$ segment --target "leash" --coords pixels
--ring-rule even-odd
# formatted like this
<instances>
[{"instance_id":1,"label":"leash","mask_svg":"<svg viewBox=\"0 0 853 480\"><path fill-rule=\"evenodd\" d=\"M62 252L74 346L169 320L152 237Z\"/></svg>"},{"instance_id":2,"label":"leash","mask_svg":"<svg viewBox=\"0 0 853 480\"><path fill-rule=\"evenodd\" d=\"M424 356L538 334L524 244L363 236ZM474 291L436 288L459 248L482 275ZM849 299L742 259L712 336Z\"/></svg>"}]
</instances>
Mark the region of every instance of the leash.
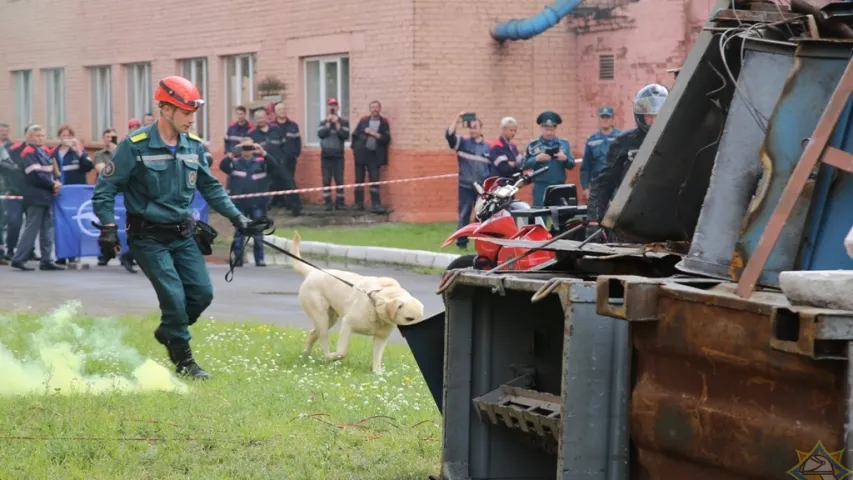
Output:
<instances>
[{"instance_id":1,"label":"leash","mask_svg":"<svg viewBox=\"0 0 853 480\"><path fill-rule=\"evenodd\" d=\"M320 271L350 287L367 295L371 301L375 304L374 294L380 290L375 290L369 292L359 288L352 283L339 277L284 249L262 238L262 243L276 251L285 255L310 267ZM261 217L252 221L249 225L241 234L246 237L253 236L258 234L271 235L275 232L274 224L273 220L267 217ZM226 281L230 283L233 279L236 266L242 255L247 242L243 241L241 247L237 249L237 240L235 237L231 243L229 254L229 270L225 276Z\"/></svg>"}]
</instances>

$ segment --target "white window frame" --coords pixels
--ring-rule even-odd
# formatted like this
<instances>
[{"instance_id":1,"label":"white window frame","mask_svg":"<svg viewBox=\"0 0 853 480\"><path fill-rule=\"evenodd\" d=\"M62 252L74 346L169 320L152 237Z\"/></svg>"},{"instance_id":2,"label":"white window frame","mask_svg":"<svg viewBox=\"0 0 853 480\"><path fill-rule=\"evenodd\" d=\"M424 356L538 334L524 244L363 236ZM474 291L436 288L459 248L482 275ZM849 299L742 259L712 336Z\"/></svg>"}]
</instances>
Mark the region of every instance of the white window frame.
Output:
<instances>
[{"instance_id":1,"label":"white window frame","mask_svg":"<svg viewBox=\"0 0 853 480\"><path fill-rule=\"evenodd\" d=\"M94 66L88 68L90 77L91 113L91 126L92 130L90 138L97 141L102 138L103 131L108 128L115 128L112 124L112 92L111 87L112 73L111 66Z\"/></svg>"},{"instance_id":2,"label":"white window frame","mask_svg":"<svg viewBox=\"0 0 853 480\"><path fill-rule=\"evenodd\" d=\"M19 139L24 137L24 128L33 122L33 105L32 70L21 70L14 72L16 108L17 126Z\"/></svg>"},{"instance_id":3,"label":"white window frame","mask_svg":"<svg viewBox=\"0 0 853 480\"><path fill-rule=\"evenodd\" d=\"M126 89L128 118L133 118L141 122L145 113L152 113L152 86L151 63L141 63L125 64L125 70L127 81L127 91Z\"/></svg>"},{"instance_id":4,"label":"white window frame","mask_svg":"<svg viewBox=\"0 0 853 480\"><path fill-rule=\"evenodd\" d=\"M64 68L55 68L51 69L42 69L42 76L44 80L45 97L45 125L47 137L52 139L57 137L59 127L65 123L66 105L65 80Z\"/></svg>"},{"instance_id":5,"label":"white window frame","mask_svg":"<svg viewBox=\"0 0 853 480\"><path fill-rule=\"evenodd\" d=\"M310 124L309 119L308 81L308 63L313 62L319 62L320 67L319 72L320 85L319 92L320 96L318 118L325 118L327 109L326 100L328 98L325 79L326 65L330 63L337 63L337 81L338 91L333 95L339 101L341 115L349 120L350 100L349 90L350 90L349 80L347 86L347 94L345 98L343 92L342 71L341 67L344 59L347 59L348 69L348 81L351 77L349 70L351 69L351 63L349 55L343 54L341 55L336 55L313 57L305 57L303 60L303 96L305 116L306 133L305 138L305 146L315 147L319 147L319 141L312 141L312 135L316 137L316 131L319 124ZM345 146L349 146L350 142L348 139ZM350 129L355 128L351 124Z\"/></svg>"},{"instance_id":6,"label":"white window frame","mask_svg":"<svg viewBox=\"0 0 853 480\"><path fill-rule=\"evenodd\" d=\"M223 57L224 97L224 127L226 131L230 122L230 115L234 108L239 105L245 106L254 100L255 94L255 53L242 54L227 56ZM237 88L231 93L231 89L235 87L230 83L229 72L230 63L234 61L235 78L239 79L243 77L242 62L244 58L249 58L249 91L248 98L242 98L242 90ZM234 103L230 104L230 97L233 92L233 97Z\"/></svg>"},{"instance_id":7,"label":"white window frame","mask_svg":"<svg viewBox=\"0 0 853 480\"><path fill-rule=\"evenodd\" d=\"M181 76L185 77L195 84L200 91L202 99L207 100L209 90L208 87L208 61L206 57L194 57L180 60ZM209 106L203 105L195 114L197 135L206 140L209 139ZM198 128L198 120L200 114L202 121L201 128Z\"/></svg>"}]
</instances>

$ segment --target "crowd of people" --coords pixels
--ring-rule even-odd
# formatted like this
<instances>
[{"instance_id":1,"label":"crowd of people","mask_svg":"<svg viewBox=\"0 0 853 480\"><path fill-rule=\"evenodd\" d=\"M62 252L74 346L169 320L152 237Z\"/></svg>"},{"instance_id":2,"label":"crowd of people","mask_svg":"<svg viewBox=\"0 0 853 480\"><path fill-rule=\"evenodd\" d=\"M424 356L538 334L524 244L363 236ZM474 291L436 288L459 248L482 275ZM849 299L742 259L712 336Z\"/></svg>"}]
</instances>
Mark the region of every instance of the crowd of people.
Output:
<instances>
[{"instance_id":1,"label":"crowd of people","mask_svg":"<svg viewBox=\"0 0 853 480\"><path fill-rule=\"evenodd\" d=\"M88 183L88 174L92 171L100 172L110 160L119 140L115 129L109 127L103 131L104 148L90 156L71 125L61 125L55 135L59 142L53 147L46 144L47 133L44 127L38 124L32 124L25 127L23 140L15 142L10 137L8 124L0 123L0 198L0 223L0 265L9 265L25 271L34 269L26 264L29 260L38 261L40 270L63 270L67 263L76 263L77 257L52 259L54 236L52 201L62 185L84 185ZM118 260L128 271L137 272L135 262L126 247ZM128 125L129 131L155 122L153 114L146 114L142 121L132 119ZM100 257L98 261L99 265L107 265L108 260ZM39 243L39 256L35 250L36 239Z\"/></svg>"},{"instance_id":2,"label":"crowd of people","mask_svg":"<svg viewBox=\"0 0 853 480\"><path fill-rule=\"evenodd\" d=\"M25 139L15 142L9 137L9 125L0 124L0 197L17 197L0 201L0 265L10 265L21 270L33 270L26 264L28 260L40 261L40 270L61 270L68 263L77 262L76 258L52 260L50 254L35 255L35 241L39 239L39 252L51 252L53 248L52 196L57 194L61 185L88 184L89 171L101 172L110 161L120 141L115 129L107 128L102 133L103 148L90 157L71 126L63 124L55 134L59 144L53 147L46 145L47 133L41 125L32 124L25 128ZM251 112L243 105L234 109L234 121L228 126L224 141L224 156L219 163L220 170L227 174L226 189L232 195L252 194L296 189L296 168L303 148L299 125L287 116L284 103L279 102ZM351 133L348 120L339 114L339 103L334 97L327 101L328 114L316 127L320 143L323 186L331 187L333 182L338 188L325 190L323 196L327 211L345 209L343 183L345 141L349 141L355 160L356 183L379 181L381 168L387 164L390 139L390 123L381 113L381 103L375 100L369 104L369 114L359 119ZM235 203L244 215L253 219L265 216L269 207L287 208L294 216L307 215L299 194L291 194L236 199ZM378 214L388 213L381 203L378 186L369 186L371 212ZM129 134L156 121L153 113L146 113L141 120L130 119L128 123ZM126 245L118 260L130 272L137 272L133 257ZM355 210L365 211L364 187L355 189ZM256 266L265 266L262 243L255 241L254 258ZM48 167L53 170L49 184L43 183L37 174ZM208 143L204 142L209 166L213 162ZM108 259L99 256L99 265L107 265ZM238 245L244 241L238 232Z\"/></svg>"},{"instance_id":3,"label":"crowd of people","mask_svg":"<svg viewBox=\"0 0 853 480\"><path fill-rule=\"evenodd\" d=\"M561 116L553 111L544 111L537 117L536 122L540 127L541 134L520 151L514 140L518 126L517 120L507 116L500 121L500 136L490 143L484 139L482 120L473 113L460 112L444 133L450 148L456 152L459 167L458 188L458 230L469 224L478 195L472 183L481 183L490 176L510 177L521 171L535 170L547 165L549 170L533 179L533 207L543 207L546 188L550 186L565 184L567 176L566 171L575 168L576 164L569 142L557 135L557 128L562 122ZM588 236L593 236L601 231L598 225L642 142L668 94L667 88L658 84L649 84L638 92L633 103L633 116L638 127L624 132L614 126L614 108L602 105L598 110L599 128L587 138L579 172L582 191L588 200ZM458 237L455 242L460 249L467 250L468 237ZM459 126L467 126L469 137L463 137L456 133ZM602 238L612 242L619 241L609 230Z\"/></svg>"}]
</instances>

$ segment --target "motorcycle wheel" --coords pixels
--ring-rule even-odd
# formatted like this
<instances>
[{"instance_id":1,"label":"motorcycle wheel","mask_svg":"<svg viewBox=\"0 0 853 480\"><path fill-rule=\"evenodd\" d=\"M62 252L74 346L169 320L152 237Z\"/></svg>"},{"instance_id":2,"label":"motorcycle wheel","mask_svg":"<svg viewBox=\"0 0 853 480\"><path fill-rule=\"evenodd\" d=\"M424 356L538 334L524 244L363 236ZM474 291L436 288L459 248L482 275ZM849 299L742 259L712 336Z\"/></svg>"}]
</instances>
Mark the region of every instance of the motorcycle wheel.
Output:
<instances>
[{"instance_id":1,"label":"motorcycle wheel","mask_svg":"<svg viewBox=\"0 0 853 480\"><path fill-rule=\"evenodd\" d=\"M445 271L456 269L475 268L475 261L478 255L464 255L455 259L446 267Z\"/></svg>"}]
</instances>

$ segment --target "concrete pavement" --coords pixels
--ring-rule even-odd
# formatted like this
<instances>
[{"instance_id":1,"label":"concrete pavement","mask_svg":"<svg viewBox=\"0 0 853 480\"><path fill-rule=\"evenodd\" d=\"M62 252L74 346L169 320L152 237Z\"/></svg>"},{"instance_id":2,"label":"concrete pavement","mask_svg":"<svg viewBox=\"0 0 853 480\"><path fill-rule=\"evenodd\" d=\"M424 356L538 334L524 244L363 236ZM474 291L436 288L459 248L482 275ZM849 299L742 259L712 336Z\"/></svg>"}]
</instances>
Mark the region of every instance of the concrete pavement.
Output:
<instances>
[{"instance_id":1,"label":"concrete pavement","mask_svg":"<svg viewBox=\"0 0 853 480\"><path fill-rule=\"evenodd\" d=\"M70 300L82 301L82 310L85 314L99 316L128 314L137 315L154 314L158 312L158 302L152 287L142 273L131 274L115 264L115 259L109 267L91 265L88 269L53 272L32 271L22 272L6 266L0 267L0 311L48 311ZM207 309L201 321L211 317L219 321L243 321L250 320L285 326L295 326L308 330L310 323L299 305L297 293L303 279L289 267L274 265L262 269L249 264L235 270L234 280L229 283L223 279L229 267L222 265L208 265L215 292L213 304ZM441 276L416 273L392 267L371 267L360 265L333 265L317 260L316 266L345 269L367 275L393 276L425 305L425 313L428 317L445 309L441 297L434 293ZM402 340L399 331L395 330L393 339Z\"/></svg>"}]
</instances>

